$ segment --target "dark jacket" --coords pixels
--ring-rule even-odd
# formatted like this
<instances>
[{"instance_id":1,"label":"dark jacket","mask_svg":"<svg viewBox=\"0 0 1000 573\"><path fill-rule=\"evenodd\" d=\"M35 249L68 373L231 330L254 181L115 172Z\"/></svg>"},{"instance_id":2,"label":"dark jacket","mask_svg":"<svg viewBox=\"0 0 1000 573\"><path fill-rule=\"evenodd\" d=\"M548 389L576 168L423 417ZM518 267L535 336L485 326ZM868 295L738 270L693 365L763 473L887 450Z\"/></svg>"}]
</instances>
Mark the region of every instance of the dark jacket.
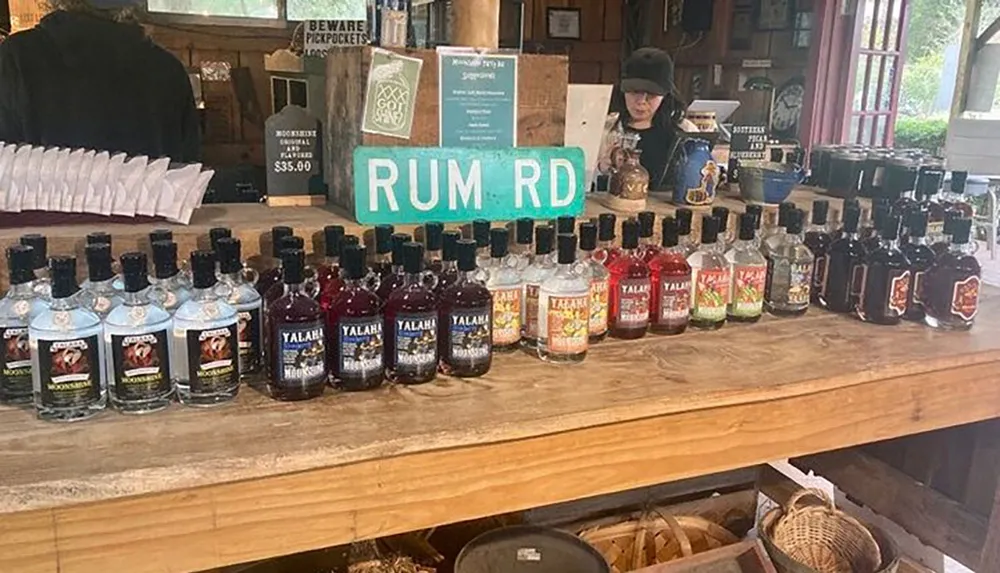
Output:
<instances>
[{"instance_id":1,"label":"dark jacket","mask_svg":"<svg viewBox=\"0 0 1000 573\"><path fill-rule=\"evenodd\" d=\"M57 11L43 18L35 28L15 34L0 44L0 141L75 148L81 147L155 157L169 156L175 161L198 161L200 154L199 121L187 72L175 57L152 42L139 25L113 22L88 13Z\"/></svg>"}]
</instances>

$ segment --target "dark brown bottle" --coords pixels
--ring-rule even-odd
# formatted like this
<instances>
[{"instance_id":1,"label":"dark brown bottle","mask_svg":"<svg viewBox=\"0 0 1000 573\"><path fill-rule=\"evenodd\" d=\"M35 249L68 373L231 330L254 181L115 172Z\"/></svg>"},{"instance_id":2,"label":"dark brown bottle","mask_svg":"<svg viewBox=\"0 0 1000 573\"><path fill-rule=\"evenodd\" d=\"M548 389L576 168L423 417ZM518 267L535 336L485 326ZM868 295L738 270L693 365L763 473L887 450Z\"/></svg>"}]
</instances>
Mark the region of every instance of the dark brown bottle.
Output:
<instances>
[{"instance_id":1,"label":"dark brown bottle","mask_svg":"<svg viewBox=\"0 0 1000 573\"><path fill-rule=\"evenodd\" d=\"M442 372L456 377L474 377L483 375L489 371L492 359L492 295L485 285L476 278L477 274L476 258L477 242L472 240L458 241L458 264L459 278L455 283L443 291L440 297L439 316L439 350Z\"/></svg>"},{"instance_id":2,"label":"dark brown bottle","mask_svg":"<svg viewBox=\"0 0 1000 573\"><path fill-rule=\"evenodd\" d=\"M805 231L803 242L813 254L814 260L810 297L813 304L818 304L823 285L825 281L826 259L832 240L828 227L829 202L825 200L815 200L812 205L811 224Z\"/></svg>"},{"instance_id":3,"label":"dark brown bottle","mask_svg":"<svg viewBox=\"0 0 1000 573\"><path fill-rule=\"evenodd\" d=\"M861 212L857 205L848 205L845 209L842 219L841 238L833 240L827 252L824 281L819 294L819 304L830 311L844 313L853 311L855 304L854 293L859 289L865 251L859 239L858 228Z\"/></svg>"},{"instance_id":4,"label":"dark brown bottle","mask_svg":"<svg viewBox=\"0 0 1000 573\"><path fill-rule=\"evenodd\" d=\"M932 251L938 256L948 251L952 243L952 238L954 221L960 218L960 214L954 211L946 213L942 228L941 239L931 244Z\"/></svg>"},{"instance_id":5,"label":"dark brown bottle","mask_svg":"<svg viewBox=\"0 0 1000 573\"><path fill-rule=\"evenodd\" d=\"M910 213L908 219L907 226L909 233L909 238L907 242L901 245L900 249L909 261L912 280L906 312L903 317L905 320L923 321L925 313L923 305L923 301L926 273L934 262L935 255L928 244L926 236L928 224L928 212L918 210Z\"/></svg>"},{"instance_id":6,"label":"dark brown bottle","mask_svg":"<svg viewBox=\"0 0 1000 573\"><path fill-rule=\"evenodd\" d=\"M981 267L975 256L968 253L967 248L971 236L972 220L968 218L954 219L952 226L952 244L947 251L938 256L927 274L924 295L925 323L935 328L950 330L967 330L972 327L977 313L981 286Z\"/></svg>"},{"instance_id":7,"label":"dark brown bottle","mask_svg":"<svg viewBox=\"0 0 1000 573\"><path fill-rule=\"evenodd\" d=\"M484 266L490 259L490 237L491 225L490 221L483 219L477 219L472 222L472 239L476 242L477 254L477 264Z\"/></svg>"},{"instance_id":8,"label":"dark brown bottle","mask_svg":"<svg viewBox=\"0 0 1000 573\"><path fill-rule=\"evenodd\" d=\"M444 224L439 222L429 222L424 225L425 259L425 265L428 270L435 274L439 274L442 266Z\"/></svg>"},{"instance_id":9,"label":"dark brown bottle","mask_svg":"<svg viewBox=\"0 0 1000 573\"><path fill-rule=\"evenodd\" d=\"M374 230L374 254L371 266L371 271L381 278L382 277L392 273L391 259L392 243L392 235L395 233L393 225L383 224L385 225L377 225Z\"/></svg>"},{"instance_id":10,"label":"dark brown bottle","mask_svg":"<svg viewBox=\"0 0 1000 573\"><path fill-rule=\"evenodd\" d=\"M898 238L900 226L900 217L891 215L883 223L881 234L881 241L877 249L868 251L865 257L861 291L856 310L857 315L866 322L887 325L894 325L899 323L907 308L912 279L908 261L899 248Z\"/></svg>"},{"instance_id":11,"label":"dark brown bottle","mask_svg":"<svg viewBox=\"0 0 1000 573\"><path fill-rule=\"evenodd\" d=\"M268 354L269 376L267 384L268 393L273 399L290 401L311 399L321 395L328 378L326 359L324 313L313 297L304 287L305 256L302 249L289 249L282 252L284 294L268 305Z\"/></svg>"},{"instance_id":12,"label":"dark brown bottle","mask_svg":"<svg viewBox=\"0 0 1000 573\"><path fill-rule=\"evenodd\" d=\"M404 280L403 263L403 246L407 243L412 241L412 237L408 234L400 233L396 233L391 236L391 265L390 263L391 272L380 276L380 283L376 291L376 293L384 303L388 299L392 292L403 285Z\"/></svg>"},{"instance_id":13,"label":"dark brown bottle","mask_svg":"<svg viewBox=\"0 0 1000 573\"><path fill-rule=\"evenodd\" d=\"M442 243L442 256L441 267L437 275L438 281L435 289L435 293L438 297L449 287L457 282L459 275L457 263L458 257L458 243L461 239L461 232L453 230L443 232Z\"/></svg>"},{"instance_id":14,"label":"dark brown bottle","mask_svg":"<svg viewBox=\"0 0 1000 573\"><path fill-rule=\"evenodd\" d=\"M885 222L890 217L890 206L886 203L881 202L873 204L872 215L870 223L861 230L861 239L862 243L868 252L872 252L878 248L881 242L881 232Z\"/></svg>"},{"instance_id":15,"label":"dark brown bottle","mask_svg":"<svg viewBox=\"0 0 1000 573\"><path fill-rule=\"evenodd\" d=\"M855 209L859 214L861 211L860 202L856 199L845 199L841 211L841 219L839 227L831 234L832 241L839 240L845 236L844 229L844 220L846 212L851 209Z\"/></svg>"},{"instance_id":16,"label":"dark brown bottle","mask_svg":"<svg viewBox=\"0 0 1000 573\"><path fill-rule=\"evenodd\" d=\"M256 285L256 289L261 296L265 296L271 287L281 282L280 255L282 248L282 238L293 236L293 228L286 226L274 226L271 231L272 257L269 268L261 272Z\"/></svg>"},{"instance_id":17,"label":"dark brown bottle","mask_svg":"<svg viewBox=\"0 0 1000 573\"><path fill-rule=\"evenodd\" d=\"M921 209L928 211L928 228L935 234L940 233L944 220L945 214L948 210L947 206L942 200L940 193L943 185L944 175L944 169L937 165L925 165L920 168L919 174L917 194L921 202Z\"/></svg>"},{"instance_id":18,"label":"dark brown bottle","mask_svg":"<svg viewBox=\"0 0 1000 573\"><path fill-rule=\"evenodd\" d=\"M365 285L366 273L366 249L358 244L344 247L341 260L342 276L345 282L344 287L333 303L327 316L327 330L329 337L327 341L329 364L336 386L347 391L360 391L373 389L381 386L384 376L384 360L382 303L378 296Z\"/></svg>"},{"instance_id":19,"label":"dark brown bottle","mask_svg":"<svg viewBox=\"0 0 1000 573\"><path fill-rule=\"evenodd\" d=\"M438 326L437 301L433 291L436 281L433 274L424 270L424 246L410 241L402 247L404 283L390 294L384 308L385 324L385 361L387 376L392 381L404 384L418 384L428 382L435 378L438 365Z\"/></svg>"}]
</instances>

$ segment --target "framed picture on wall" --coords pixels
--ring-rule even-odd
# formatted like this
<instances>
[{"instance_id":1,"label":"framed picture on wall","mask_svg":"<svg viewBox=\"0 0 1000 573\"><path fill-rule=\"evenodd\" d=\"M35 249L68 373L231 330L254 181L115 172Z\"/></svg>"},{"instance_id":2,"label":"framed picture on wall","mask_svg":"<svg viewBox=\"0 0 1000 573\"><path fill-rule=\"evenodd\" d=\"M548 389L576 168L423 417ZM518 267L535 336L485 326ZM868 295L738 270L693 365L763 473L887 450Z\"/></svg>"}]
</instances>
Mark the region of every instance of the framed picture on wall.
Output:
<instances>
[{"instance_id":1,"label":"framed picture on wall","mask_svg":"<svg viewBox=\"0 0 1000 573\"><path fill-rule=\"evenodd\" d=\"M547 10L547 30L549 39L558 39L579 40L581 37L581 10L578 8L559 8L549 7Z\"/></svg>"},{"instance_id":2,"label":"framed picture on wall","mask_svg":"<svg viewBox=\"0 0 1000 573\"><path fill-rule=\"evenodd\" d=\"M779 31L788 29L792 11L792 0L761 0L757 24L757 29L763 31Z\"/></svg>"},{"instance_id":3,"label":"framed picture on wall","mask_svg":"<svg viewBox=\"0 0 1000 573\"><path fill-rule=\"evenodd\" d=\"M754 30L753 21L753 10L733 10L730 33L729 46L730 50L748 50L752 48L752 43Z\"/></svg>"}]
</instances>

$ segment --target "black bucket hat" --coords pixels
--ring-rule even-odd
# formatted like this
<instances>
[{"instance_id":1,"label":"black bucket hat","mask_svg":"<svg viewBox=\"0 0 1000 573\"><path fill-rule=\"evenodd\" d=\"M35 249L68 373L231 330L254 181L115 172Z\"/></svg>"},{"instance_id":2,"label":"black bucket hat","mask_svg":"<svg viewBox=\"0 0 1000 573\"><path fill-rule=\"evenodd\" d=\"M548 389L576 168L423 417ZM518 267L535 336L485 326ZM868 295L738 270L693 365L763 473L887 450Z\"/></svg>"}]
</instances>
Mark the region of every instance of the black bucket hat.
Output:
<instances>
[{"instance_id":1,"label":"black bucket hat","mask_svg":"<svg viewBox=\"0 0 1000 573\"><path fill-rule=\"evenodd\" d=\"M635 51L625 61L622 69L621 90L625 92L643 92L663 96L673 94L673 63L669 55L661 49L646 46Z\"/></svg>"}]
</instances>

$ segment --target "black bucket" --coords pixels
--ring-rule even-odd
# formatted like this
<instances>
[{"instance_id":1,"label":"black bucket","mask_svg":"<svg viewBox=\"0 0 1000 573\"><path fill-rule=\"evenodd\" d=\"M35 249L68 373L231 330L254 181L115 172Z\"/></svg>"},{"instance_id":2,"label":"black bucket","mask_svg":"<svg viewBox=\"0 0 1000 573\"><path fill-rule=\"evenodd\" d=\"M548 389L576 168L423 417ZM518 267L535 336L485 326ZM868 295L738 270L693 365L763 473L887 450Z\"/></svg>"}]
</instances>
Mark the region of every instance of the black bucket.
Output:
<instances>
[{"instance_id":1,"label":"black bucket","mask_svg":"<svg viewBox=\"0 0 1000 573\"><path fill-rule=\"evenodd\" d=\"M591 546L574 535L550 528L531 526L513 526L488 532L477 537L464 547L456 560L455 573L610 573L610 569L602 555Z\"/></svg>"}]
</instances>

